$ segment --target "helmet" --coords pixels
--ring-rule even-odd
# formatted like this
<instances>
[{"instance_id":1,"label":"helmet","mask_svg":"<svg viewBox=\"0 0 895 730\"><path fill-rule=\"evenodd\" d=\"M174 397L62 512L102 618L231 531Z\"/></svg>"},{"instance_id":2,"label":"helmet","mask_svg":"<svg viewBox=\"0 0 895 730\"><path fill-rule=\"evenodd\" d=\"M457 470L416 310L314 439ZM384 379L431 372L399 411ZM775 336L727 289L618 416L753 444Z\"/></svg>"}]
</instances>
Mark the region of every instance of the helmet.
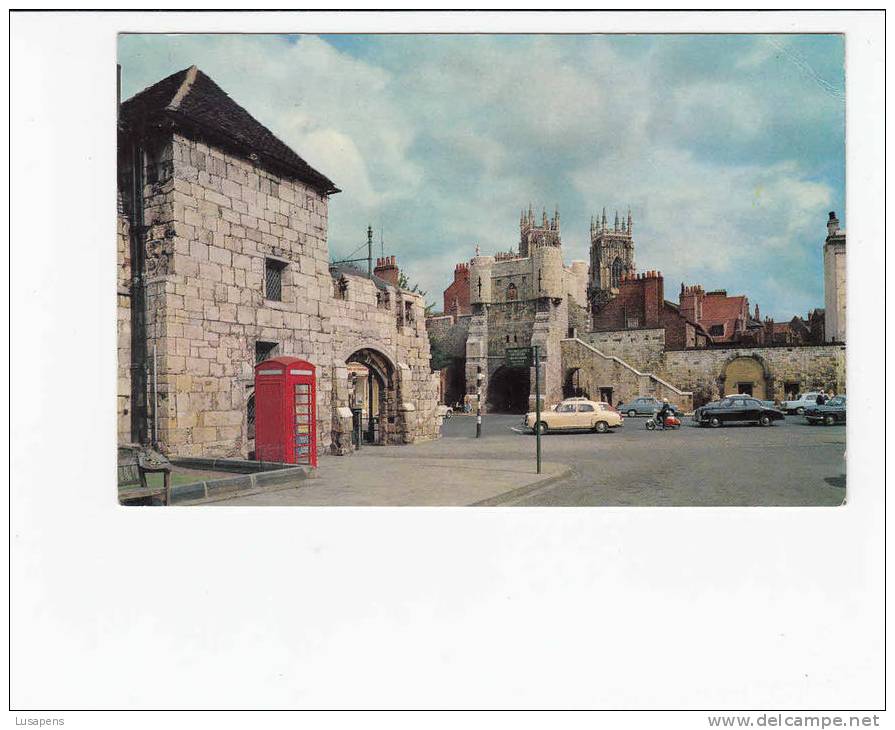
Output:
<instances>
[{"instance_id":1,"label":"helmet","mask_svg":"<svg viewBox=\"0 0 895 730\"><path fill-rule=\"evenodd\" d=\"M668 399L667 398L663 398L663 403L668 403Z\"/></svg>"}]
</instances>

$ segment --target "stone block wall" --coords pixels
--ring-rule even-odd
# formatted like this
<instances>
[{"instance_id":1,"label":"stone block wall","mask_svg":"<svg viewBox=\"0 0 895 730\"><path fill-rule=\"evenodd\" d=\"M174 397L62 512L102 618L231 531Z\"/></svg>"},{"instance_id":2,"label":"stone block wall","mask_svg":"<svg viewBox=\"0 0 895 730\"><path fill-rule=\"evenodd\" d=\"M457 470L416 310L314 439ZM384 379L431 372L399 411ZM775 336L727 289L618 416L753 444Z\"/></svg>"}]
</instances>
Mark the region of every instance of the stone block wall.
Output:
<instances>
[{"instance_id":1,"label":"stone block wall","mask_svg":"<svg viewBox=\"0 0 895 730\"><path fill-rule=\"evenodd\" d=\"M129 443L133 441L131 430L131 363L131 289L130 285L131 275L130 226L124 210L122 198L119 193L118 200L117 231L117 253L118 257L117 276L117 339L118 351L117 374L117 403L118 439L119 443Z\"/></svg>"},{"instance_id":2,"label":"stone block wall","mask_svg":"<svg viewBox=\"0 0 895 730\"><path fill-rule=\"evenodd\" d=\"M564 339L561 344L563 371L566 379L572 371L578 369L578 385L594 399L598 399L600 395L600 388L612 388L613 403L626 402L638 396L650 395L659 398L667 398L672 403L688 411L693 409L693 394L677 387L654 373L640 371L616 356L610 355L579 339Z\"/></svg>"},{"instance_id":3,"label":"stone block wall","mask_svg":"<svg viewBox=\"0 0 895 730\"><path fill-rule=\"evenodd\" d=\"M841 345L757 348L731 348L665 352L662 373L677 386L716 397L722 393L721 382L727 364L738 358L754 358L763 366L766 376L767 398L771 400L783 400L786 396L784 388L786 382L799 383L799 391L821 387L840 393L846 393L845 362L845 347Z\"/></svg>"},{"instance_id":4,"label":"stone block wall","mask_svg":"<svg viewBox=\"0 0 895 730\"><path fill-rule=\"evenodd\" d=\"M608 355L618 357L640 371L659 372L664 366L663 357L665 345L665 329L653 329L621 330L611 331L579 333L578 338Z\"/></svg>"}]
</instances>

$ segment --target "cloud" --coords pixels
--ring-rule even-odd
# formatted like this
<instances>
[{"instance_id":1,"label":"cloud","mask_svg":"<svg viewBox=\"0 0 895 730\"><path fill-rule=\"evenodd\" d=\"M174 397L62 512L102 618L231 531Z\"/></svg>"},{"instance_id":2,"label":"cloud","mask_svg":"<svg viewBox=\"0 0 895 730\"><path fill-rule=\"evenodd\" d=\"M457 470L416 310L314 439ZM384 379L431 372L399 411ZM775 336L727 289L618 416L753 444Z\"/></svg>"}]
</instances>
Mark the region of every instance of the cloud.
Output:
<instances>
[{"instance_id":1,"label":"cloud","mask_svg":"<svg viewBox=\"0 0 895 730\"><path fill-rule=\"evenodd\" d=\"M519 208L560 207L566 260L588 257L588 219L604 206L634 209L638 266L663 271L671 279L742 290L767 313L784 319L823 303L821 249L826 211L844 206L844 98L843 42L840 36L424 36L123 36L120 43L125 97L194 62L261 121L343 189L330 205L330 250L343 256L363 241L367 224L384 229L384 246L436 302L451 279L454 262L470 258L477 242L485 252L517 246Z\"/></svg>"}]
</instances>

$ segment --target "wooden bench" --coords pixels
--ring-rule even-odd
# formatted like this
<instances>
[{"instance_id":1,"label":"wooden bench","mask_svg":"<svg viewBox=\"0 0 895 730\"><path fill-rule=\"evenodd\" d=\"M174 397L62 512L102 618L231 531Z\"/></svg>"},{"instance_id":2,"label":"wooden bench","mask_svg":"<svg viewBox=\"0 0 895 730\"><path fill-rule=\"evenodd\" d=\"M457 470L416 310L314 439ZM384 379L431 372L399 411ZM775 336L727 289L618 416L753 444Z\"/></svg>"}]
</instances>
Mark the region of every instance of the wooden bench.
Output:
<instances>
[{"instance_id":1,"label":"wooden bench","mask_svg":"<svg viewBox=\"0 0 895 730\"><path fill-rule=\"evenodd\" d=\"M124 445L118 447L118 497L121 504L158 497L164 505L170 505L171 475L172 466L164 456L148 448L137 445ZM146 474L163 473L163 486L149 486Z\"/></svg>"}]
</instances>

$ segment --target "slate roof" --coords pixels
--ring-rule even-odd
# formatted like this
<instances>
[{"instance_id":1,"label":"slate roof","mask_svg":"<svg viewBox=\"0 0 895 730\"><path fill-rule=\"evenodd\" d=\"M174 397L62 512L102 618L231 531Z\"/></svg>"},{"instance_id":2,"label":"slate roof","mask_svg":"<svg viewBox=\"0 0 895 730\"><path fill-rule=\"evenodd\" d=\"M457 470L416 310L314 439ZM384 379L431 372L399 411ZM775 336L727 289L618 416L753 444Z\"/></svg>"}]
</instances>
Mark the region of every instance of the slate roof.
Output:
<instances>
[{"instance_id":1,"label":"slate roof","mask_svg":"<svg viewBox=\"0 0 895 730\"><path fill-rule=\"evenodd\" d=\"M204 138L242 157L247 158L276 173L305 182L324 194L340 192L331 180L311 166L231 98L209 77L194 65L160 81L122 103L119 118L125 127L134 130L155 126L162 127L170 125L189 136Z\"/></svg>"},{"instance_id":2,"label":"slate roof","mask_svg":"<svg viewBox=\"0 0 895 730\"><path fill-rule=\"evenodd\" d=\"M370 278L378 289L385 290L393 285L374 275L368 277L366 272L348 263L333 263L329 268L332 278L337 280L343 275L365 278Z\"/></svg>"}]
</instances>

